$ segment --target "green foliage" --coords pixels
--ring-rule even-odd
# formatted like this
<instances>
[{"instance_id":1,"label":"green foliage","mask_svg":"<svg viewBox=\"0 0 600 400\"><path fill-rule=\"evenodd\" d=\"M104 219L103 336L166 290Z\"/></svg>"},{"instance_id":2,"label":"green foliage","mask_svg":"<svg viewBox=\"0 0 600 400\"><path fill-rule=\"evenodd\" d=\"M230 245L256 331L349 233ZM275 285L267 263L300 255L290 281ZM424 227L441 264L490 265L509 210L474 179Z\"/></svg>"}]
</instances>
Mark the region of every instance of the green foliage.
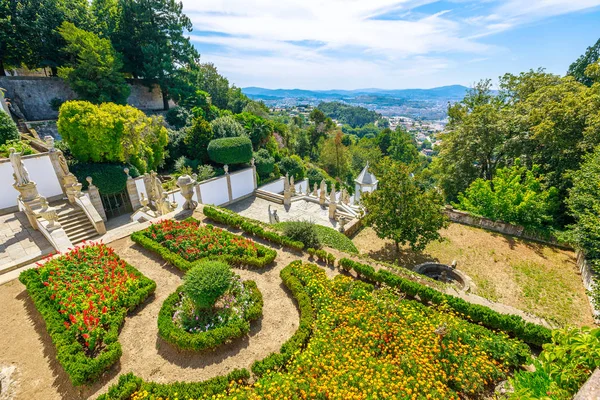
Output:
<instances>
[{"instance_id":1,"label":"green foliage","mask_svg":"<svg viewBox=\"0 0 600 400\"><path fill-rule=\"evenodd\" d=\"M55 97L50 100L50 105L51 109L58 112L60 108L60 107L64 102L65 101L57 97Z\"/></svg>"},{"instance_id":2,"label":"green foliage","mask_svg":"<svg viewBox=\"0 0 600 400\"><path fill-rule=\"evenodd\" d=\"M214 169L211 165L205 165L200 165L197 170L197 181L199 182L212 178L216 176Z\"/></svg>"},{"instance_id":3,"label":"green foliage","mask_svg":"<svg viewBox=\"0 0 600 400\"><path fill-rule=\"evenodd\" d=\"M252 158L252 142L246 137L227 137L229 138L216 139L209 142L208 149L208 154L211 160L217 163L227 165L248 163Z\"/></svg>"},{"instance_id":4,"label":"green foliage","mask_svg":"<svg viewBox=\"0 0 600 400\"><path fill-rule=\"evenodd\" d=\"M15 123L12 119L6 112L0 111L0 145L3 145L9 141L19 140L20 137L19 132Z\"/></svg>"},{"instance_id":5,"label":"green foliage","mask_svg":"<svg viewBox=\"0 0 600 400\"><path fill-rule=\"evenodd\" d=\"M321 243L314 223L307 221L294 221L281 224L279 227L282 228L285 235L293 240L303 243L305 248L321 248Z\"/></svg>"},{"instance_id":6,"label":"green foliage","mask_svg":"<svg viewBox=\"0 0 600 400\"><path fill-rule=\"evenodd\" d=\"M297 250L302 250L305 245L301 242L293 240L287 236L283 236L275 232L264 229L258 222L241 216L229 210L208 206L204 206L203 211L204 215L213 221L224 224L237 229L241 229L248 234L256 236L274 243L282 245Z\"/></svg>"},{"instance_id":7,"label":"green foliage","mask_svg":"<svg viewBox=\"0 0 600 400\"><path fill-rule=\"evenodd\" d=\"M400 245L409 244L414 251L422 251L429 242L440 239L439 230L445 226L447 222L441 208L443 203L440 195L436 192L423 189L409 167L404 164L394 162L386 158L381 164L378 173L379 182L378 189L371 193L363 193L360 198L367 211L364 222L367 226L372 226L379 237L394 240L398 251Z\"/></svg>"},{"instance_id":8,"label":"green foliage","mask_svg":"<svg viewBox=\"0 0 600 400\"><path fill-rule=\"evenodd\" d=\"M182 290L194 303L197 307L205 309L213 307L216 300L223 295L230 286L233 274L228 265L222 262L214 261L205 261L200 263L186 273Z\"/></svg>"},{"instance_id":9,"label":"green foliage","mask_svg":"<svg viewBox=\"0 0 600 400\"><path fill-rule=\"evenodd\" d=\"M177 106L168 110L165 116L165 119L167 123L176 129L181 129L186 126L191 118L191 113L184 108L179 106Z\"/></svg>"},{"instance_id":10,"label":"green foliage","mask_svg":"<svg viewBox=\"0 0 600 400\"><path fill-rule=\"evenodd\" d=\"M293 176L296 181L304 180L305 174L305 168L303 163L299 156L295 155L282 158L278 165L279 168L282 175L288 174L291 178Z\"/></svg>"},{"instance_id":11,"label":"green foliage","mask_svg":"<svg viewBox=\"0 0 600 400\"><path fill-rule=\"evenodd\" d=\"M321 151L319 159L321 165L332 175L339 178L345 178L349 172L350 168L350 154L347 147L342 142L343 135L341 131L337 131L334 136L325 140L321 148Z\"/></svg>"},{"instance_id":12,"label":"green foliage","mask_svg":"<svg viewBox=\"0 0 600 400\"><path fill-rule=\"evenodd\" d=\"M79 182L83 184L83 189L87 189L88 183L86 178L91 176L93 185L95 185L102 194L109 194L118 193L126 189L127 176L124 171L124 168L129 168L129 175L135 178L140 175L139 171L132 165L112 163L76 163L70 166L70 170L77 178Z\"/></svg>"},{"instance_id":13,"label":"green foliage","mask_svg":"<svg viewBox=\"0 0 600 400\"><path fill-rule=\"evenodd\" d=\"M514 391L510 398L529 400L544 398L550 394L552 399L571 399L574 395L590 376L596 368L600 367L600 329L580 328L568 328L552 331L552 342L544 344L542 351L534 364L536 368L535 372L519 371L511 381Z\"/></svg>"},{"instance_id":14,"label":"green foliage","mask_svg":"<svg viewBox=\"0 0 600 400\"><path fill-rule=\"evenodd\" d=\"M419 154L416 145L416 141L411 137L409 133L404 130L400 124L390 135L390 144L386 151L387 154L394 160L407 164L411 164L417 162L419 158Z\"/></svg>"},{"instance_id":15,"label":"green foliage","mask_svg":"<svg viewBox=\"0 0 600 400\"><path fill-rule=\"evenodd\" d=\"M587 86L592 86L594 80L586 74L586 69L591 65L598 62L600 59L600 38L594 45L587 48L585 53L579 57L576 61L571 64L568 69L567 74L572 76L579 82Z\"/></svg>"},{"instance_id":16,"label":"green foliage","mask_svg":"<svg viewBox=\"0 0 600 400\"><path fill-rule=\"evenodd\" d=\"M10 140L0 146L0 158L8 158L10 154L10 148L14 148L16 152L20 153L24 155L34 154L34 150L30 147L26 141L14 140Z\"/></svg>"},{"instance_id":17,"label":"green foliage","mask_svg":"<svg viewBox=\"0 0 600 400\"><path fill-rule=\"evenodd\" d=\"M340 267L345 270L354 270L358 276L374 283L382 283L399 290L412 298L418 297L422 303L446 304L457 312L463 315L474 323L478 323L490 329L503 331L529 344L540 346L551 341L551 329L525 321L522 317L515 315L501 314L487 307L470 303L460 298L445 294L429 287L403 278L386 270L377 271L370 265L362 264L343 257L339 262Z\"/></svg>"},{"instance_id":18,"label":"green foliage","mask_svg":"<svg viewBox=\"0 0 600 400\"><path fill-rule=\"evenodd\" d=\"M211 124L202 117L194 117L190 126L185 129L185 135L184 142L186 146L185 153L190 158L204 163L208 161L208 153L207 149L209 144L214 137Z\"/></svg>"},{"instance_id":19,"label":"green foliage","mask_svg":"<svg viewBox=\"0 0 600 400\"><path fill-rule=\"evenodd\" d=\"M168 133L160 117L148 117L141 111L130 106L123 106L112 103L105 103L97 105L84 101L68 101L61 106L57 126L62 138L69 146L74 157L81 162L110 162L131 163L142 173L152 170L156 170L163 161L168 138Z\"/></svg>"},{"instance_id":20,"label":"green foliage","mask_svg":"<svg viewBox=\"0 0 600 400\"><path fill-rule=\"evenodd\" d=\"M358 250L352 241L342 233L332 228L316 224L313 224L320 244L342 251L358 254ZM301 224L304 222L290 221L277 223L276 227L286 232L286 227L292 225ZM309 247L307 244L305 247Z\"/></svg>"},{"instance_id":21,"label":"green foliage","mask_svg":"<svg viewBox=\"0 0 600 400\"><path fill-rule=\"evenodd\" d=\"M243 113L235 115L235 120L239 123L250 138L254 149L257 150L266 143L273 131L273 127L270 121L249 112L243 112Z\"/></svg>"},{"instance_id":22,"label":"green foliage","mask_svg":"<svg viewBox=\"0 0 600 400\"><path fill-rule=\"evenodd\" d=\"M185 289L189 275L198 267L194 267L184 278L186 283L164 301L158 316L158 325L159 335L166 341L174 345L179 349L184 350L200 351L208 349L213 349L232 340L243 336L249 332L250 328L250 322L257 319L262 315L263 301L262 295L254 281L247 281L243 282L244 287L250 291L250 301L252 305L246 312L243 319L239 319L233 320L222 326L204 331L191 333L178 326L174 323L173 318L177 304L180 300L180 295Z\"/></svg>"},{"instance_id":23,"label":"green foliage","mask_svg":"<svg viewBox=\"0 0 600 400\"><path fill-rule=\"evenodd\" d=\"M225 138L232 137L236 137L247 136L247 133L243 126L232 116L223 116L212 121L211 124L215 139Z\"/></svg>"},{"instance_id":24,"label":"green foliage","mask_svg":"<svg viewBox=\"0 0 600 400\"><path fill-rule=\"evenodd\" d=\"M120 359L122 351L118 338L119 331L128 311L133 309L144 301L156 288L155 282L147 278L134 268L127 264L125 267L129 273L140 281L135 291L126 294L121 293L120 303L123 308L119 311L111 312L107 317L108 328L103 337L103 351L95 357L88 357L83 346L66 326L64 316L60 313L55 301L51 299L38 269L30 269L22 272L19 276L20 282L24 284L35 307L41 315L45 323L46 329L56 347L56 357L68 375L73 385L78 386L94 381Z\"/></svg>"},{"instance_id":25,"label":"green foliage","mask_svg":"<svg viewBox=\"0 0 600 400\"><path fill-rule=\"evenodd\" d=\"M366 108L358 106L353 106L338 102L323 102L318 105L318 109L322 111L329 117L335 119L344 124L348 124L353 128L361 127L367 124L375 122L381 118L381 114L374 111L371 111Z\"/></svg>"},{"instance_id":26,"label":"green foliage","mask_svg":"<svg viewBox=\"0 0 600 400\"><path fill-rule=\"evenodd\" d=\"M73 23L64 22L58 30L68 45L63 49L69 56L71 61L58 69L59 76L67 81L74 92L78 94L81 99L96 103L114 102L120 104L125 104L130 93L130 89L120 71L122 67L122 62L119 55L112 46L110 40L101 38L96 34L77 28Z\"/></svg>"},{"instance_id":27,"label":"green foliage","mask_svg":"<svg viewBox=\"0 0 600 400\"><path fill-rule=\"evenodd\" d=\"M245 369L237 370L237 369L224 376L220 376L201 382L179 382L164 384L149 382L145 382L131 373L121 375L117 384L110 387L107 393L100 395L97 400L123 400L128 399L136 392L148 392L153 398L160 399L172 398L191 399L196 399L207 398L224 392L232 382L246 382L250 377L249 371Z\"/></svg>"},{"instance_id":28,"label":"green foliage","mask_svg":"<svg viewBox=\"0 0 600 400\"><path fill-rule=\"evenodd\" d=\"M518 224L531 229L543 229L552 223L554 213L558 207L557 189L552 187L546 188L541 177L536 176L538 169L535 165L533 170L526 169L517 159L514 166L498 169L492 181L480 179L475 180L464 193L459 194L459 208L465 211L491 219L495 221L499 220L514 224Z\"/></svg>"},{"instance_id":29,"label":"green foliage","mask_svg":"<svg viewBox=\"0 0 600 400\"><path fill-rule=\"evenodd\" d=\"M265 149L260 149L258 152L254 153L255 164L258 175L262 178L268 178L274 170L275 162L274 158L270 156L269 152Z\"/></svg>"}]
</instances>

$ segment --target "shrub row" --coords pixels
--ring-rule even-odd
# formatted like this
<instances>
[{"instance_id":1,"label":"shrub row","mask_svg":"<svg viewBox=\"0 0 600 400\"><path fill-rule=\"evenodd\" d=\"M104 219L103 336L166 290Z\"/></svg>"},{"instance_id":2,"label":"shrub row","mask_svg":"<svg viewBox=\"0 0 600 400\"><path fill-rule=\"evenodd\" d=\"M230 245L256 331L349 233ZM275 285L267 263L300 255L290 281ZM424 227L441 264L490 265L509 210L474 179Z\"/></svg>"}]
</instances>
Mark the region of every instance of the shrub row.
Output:
<instances>
[{"instance_id":1,"label":"shrub row","mask_svg":"<svg viewBox=\"0 0 600 400\"><path fill-rule=\"evenodd\" d=\"M249 332L250 328L250 321L258 319L262 315L263 301L262 295L258 289L255 281L245 281L243 285L251 290L251 295L254 305L246 311L243 321L235 321L223 326L203 332L191 333L184 330L173 322L173 317L176 306L180 299L180 295L182 288L181 286L164 301L158 316L158 328L159 334L164 340L182 350L200 351L215 348L229 341L243 336Z\"/></svg>"},{"instance_id":2,"label":"shrub row","mask_svg":"<svg viewBox=\"0 0 600 400\"><path fill-rule=\"evenodd\" d=\"M302 349L305 345L310 337L315 319L314 311L311 299L300 280L294 274L294 268L302 264L302 261L294 261L287 266L281 271L280 275L287 288L291 291L293 296L297 301L300 312L300 320L298 329L292 337L281 346L279 353L273 353L261 360L254 362L251 369L254 374L260 377L269 371L277 370L281 368L290 360L294 353Z\"/></svg>"},{"instance_id":3,"label":"shrub row","mask_svg":"<svg viewBox=\"0 0 600 400\"><path fill-rule=\"evenodd\" d=\"M122 354L122 349L118 339L119 330L127 313L145 300L156 289L156 283L143 275L130 265L126 265L128 273L137 276L143 283L138 290L121 299L123 309L114 312L110 317L109 327L103 337L103 350L94 358L89 357L85 354L83 345L78 341L65 325L64 315L60 314L58 305L50 298L37 269L29 269L20 274L19 279L26 287L28 292L45 323L47 331L56 347L57 359L68 375L73 385L77 386L93 381L118 361Z\"/></svg>"},{"instance_id":4,"label":"shrub row","mask_svg":"<svg viewBox=\"0 0 600 400\"><path fill-rule=\"evenodd\" d=\"M162 384L150 382L144 382L141 378L137 377L132 373L121 375L117 384L110 387L107 393L99 396L97 400L124 400L129 399L137 392L147 393L147 397L159 399L175 398L184 399L197 399L204 398L222 393L226 390L231 382L247 381L251 375L247 369L236 370L227 375L217 377L201 382L178 382L166 384Z\"/></svg>"},{"instance_id":5,"label":"shrub row","mask_svg":"<svg viewBox=\"0 0 600 400\"><path fill-rule=\"evenodd\" d=\"M208 206L204 206L203 212L205 216L214 221L220 223L230 226L234 228L241 229L248 234L256 236L274 243L278 244L297 250L302 250L304 246L303 242L295 241L288 237L269 230L265 230L263 227L249 219L230 212L222 211L214 207Z\"/></svg>"},{"instance_id":6,"label":"shrub row","mask_svg":"<svg viewBox=\"0 0 600 400\"><path fill-rule=\"evenodd\" d=\"M159 243L144 235L144 231L139 231L131 234L131 239L142 246L160 255L163 259L182 271L185 272L189 270L201 260L191 261L186 260L178 254L169 250ZM245 265L257 268L263 268L273 262L277 255L276 251L262 246L265 254L263 257L239 257L226 254L218 257L211 257L208 259L222 261L234 266L240 266Z\"/></svg>"},{"instance_id":7,"label":"shrub row","mask_svg":"<svg viewBox=\"0 0 600 400\"><path fill-rule=\"evenodd\" d=\"M344 258L339 260L340 267L345 271L353 270L361 277L373 282L382 283L399 289L410 297L418 297L421 301L436 304L446 303L457 312L463 314L471 320L488 328L503 331L527 343L538 346L551 341L551 330L545 327L525 321L522 317L515 315L508 315L499 313L487 307L471 303L459 298L445 294L426 286L403 278L388 271L382 270L376 272L372 266L360 263Z\"/></svg>"},{"instance_id":8,"label":"shrub row","mask_svg":"<svg viewBox=\"0 0 600 400\"><path fill-rule=\"evenodd\" d=\"M336 258L333 254L327 252L325 251L326 250L309 248L307 251L311 256L315 257L320 261L326 264L328 264L332 266L335 264Z\"/></svg>"}]
</instances>

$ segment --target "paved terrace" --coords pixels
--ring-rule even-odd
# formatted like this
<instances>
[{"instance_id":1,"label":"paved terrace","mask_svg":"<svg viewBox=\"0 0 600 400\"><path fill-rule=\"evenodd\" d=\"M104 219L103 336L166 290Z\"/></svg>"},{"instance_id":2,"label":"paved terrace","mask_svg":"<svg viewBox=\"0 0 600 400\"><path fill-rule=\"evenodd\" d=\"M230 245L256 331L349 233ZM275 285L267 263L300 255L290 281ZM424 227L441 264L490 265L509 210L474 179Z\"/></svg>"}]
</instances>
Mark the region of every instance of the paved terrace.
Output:
<instances>
[{"instance_id":1,"label":"paved terrace","mask_svg":"<svg viewBox=\"0 0 600 400\"><path fill-rule=\"evenodd\" d=\"M0 215L0 271L5 270L9 270L37 260L50 253L54 250L52 246L40 232L33 229L28 222L27 218L23 212L18 212L2 215Z\"/></svg>"},{"instance_id":2,"label":"paved terrace","mask_svg":"<svg viewBox=\"0 0 600 400\"><path fill-rule=\"evenodd\" d=\"M227 208L245 217L268 223L269 219L268 209L270 204L272 211L276 210L281 222L289 221L308 220L321 225L332 228L337 229L338 223L337 221L329 219L328 208L317 203L302 200L294 201L288 207L281 204L274 203L264 199L256 197L250 197L227 206Z\"/></svg>"}]
</instances>

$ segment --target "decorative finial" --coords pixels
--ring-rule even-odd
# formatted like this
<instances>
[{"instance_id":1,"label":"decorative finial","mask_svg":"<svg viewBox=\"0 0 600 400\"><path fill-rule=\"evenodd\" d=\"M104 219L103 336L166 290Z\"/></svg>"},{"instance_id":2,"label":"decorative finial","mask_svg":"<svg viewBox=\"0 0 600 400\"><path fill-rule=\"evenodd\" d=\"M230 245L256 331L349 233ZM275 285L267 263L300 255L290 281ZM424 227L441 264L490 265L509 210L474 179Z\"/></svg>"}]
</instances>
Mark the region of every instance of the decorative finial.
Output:
<instances>
[{"instance_id":1,"label":"decorative finial","mask_svg":"<svg viewBox=\"0 0 600 400\"><path fill-rule=\"evenodd\" d=\"M93 177L90 176L86 177L86 181L87 181L89 186L92 186L92 178Z\"/></svg>"},{"instance_id":2,"label":"decorative finial","mask_svg":"<svg viewBox=\"0 0 600 400\"><path fill-rule=\"evenodd\" d=\"M251 161L251 166L255 166L255 158L252 158Z\"/></svg>"},{"instance_id":3,"label":"decorative finial","mask_svg":"<svg viewBox=\"0 0 600 400\"><path fill-rule=\"evenodd\" d=\"M229 169L228 165L224 165L224 170L225 174L228 174Z\"/></svg>"},{"instance_id":4,"label":"decorative finial","mask_svg":"<svg viewBox=\"0 0 600 400\"><path fill-rule=\"evenodd\" d=\"M129 172L130 172L129 168L125 167L127 168L124 168L124 172L125 172L128 178L130 178Z\"/></svg>"}]
</instances>

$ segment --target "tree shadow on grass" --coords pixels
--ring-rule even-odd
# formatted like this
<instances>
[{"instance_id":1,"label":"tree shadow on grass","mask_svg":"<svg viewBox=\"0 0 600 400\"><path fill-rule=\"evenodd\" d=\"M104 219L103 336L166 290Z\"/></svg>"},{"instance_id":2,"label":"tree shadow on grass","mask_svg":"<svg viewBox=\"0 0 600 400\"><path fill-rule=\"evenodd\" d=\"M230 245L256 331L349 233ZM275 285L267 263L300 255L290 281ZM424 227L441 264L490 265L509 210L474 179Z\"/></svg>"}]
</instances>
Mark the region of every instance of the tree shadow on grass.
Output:
<instances>
[{"instance_id":1,"label":"tree shadow on grass","mask_svg":"<svg viewBox=\"0 0 600 400\"><path fill-rule=\"evenodd\" d=\"M87 399L93 397L109 381L118 375L121 371L120 361L118 361L109 368L97 381L90 384L78 387L74 386L71 382L68 375L58 361L56 348L50 336L47 331L45 322L37 310L26 290L24 290L15 298L23 302L28 318L30 319L43 347L43 352L44 356L48 361L54 380L51 386L55 387L63 399L73 400L74 399Z\"/></svg>"},{"instance_id":2,"label":"tree shadow on grass","mask_svg":"<svg viewBox=\"0 0 600 400\"><path fill-rule=\"evenodd\" d=\"M411 268L425 262L439 262L439 259L428 254L419 252L412 251L410 248L400 248L400 253L398 253L394 243L386 242L380 250L373 250L367 253L369 257L375 260L396 264L407 268Z\"/></svg>"}]
</instances>

